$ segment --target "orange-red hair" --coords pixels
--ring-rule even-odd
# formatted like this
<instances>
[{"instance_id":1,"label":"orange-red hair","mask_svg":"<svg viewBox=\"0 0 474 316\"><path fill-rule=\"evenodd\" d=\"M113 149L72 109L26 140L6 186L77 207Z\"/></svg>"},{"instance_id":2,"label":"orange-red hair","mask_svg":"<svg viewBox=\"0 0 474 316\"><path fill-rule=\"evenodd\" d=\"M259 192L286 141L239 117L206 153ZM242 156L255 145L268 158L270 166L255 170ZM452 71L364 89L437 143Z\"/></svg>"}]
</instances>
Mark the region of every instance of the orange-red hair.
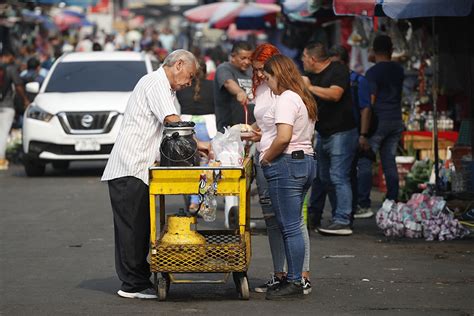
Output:
<instances>
[{"instance_id":1,"label":"orange-red hair","mask_svg":"<svg viewBox=\"0 0 474 316\"><path fill-rule=\"evenodd\" d=\"M254 61L258 61L264 63L271 57L277 54L281 54L277 47L273 45L268 43L264 43L256 47L251 57L252 62ZM252 91L255 98L256 93L256 89L262 82L263 81L259 79L255 70L253 70L252 83Z\"/></svg>"}]
</instances>

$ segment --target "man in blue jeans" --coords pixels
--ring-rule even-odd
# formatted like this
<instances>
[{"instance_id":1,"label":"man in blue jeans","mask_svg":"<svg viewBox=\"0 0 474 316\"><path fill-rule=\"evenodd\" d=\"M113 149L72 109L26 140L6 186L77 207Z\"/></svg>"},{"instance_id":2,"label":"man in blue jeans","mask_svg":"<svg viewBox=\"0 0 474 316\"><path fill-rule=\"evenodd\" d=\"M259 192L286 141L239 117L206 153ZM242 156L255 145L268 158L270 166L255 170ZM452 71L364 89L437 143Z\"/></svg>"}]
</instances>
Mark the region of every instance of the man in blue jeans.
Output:
<instances>
[{"instance_id":1,"label":"man in blue jeans","mask_svg":"<svg viewBox=\"0 0 474 316\"><path fill-rule=\"evenodd\" d=\"M358 135L352 109L349 74L347 67L338 62L332 62L326 46L321 43L310 43L304 49L302 59L304 69L308 74L305 81L309 89L313 94L318 104L318 121L316 125L316 129L320 136L317 146L318 164L318 175L323 185L330 190L335 189L336 205L331 224L318 229L319 233L333 235L351 235L353 231L350 227L352 208L352 194L350 180L351 165L356 151Z\"/></svg>"},{"instance_id":2,"label":"man in blue jeans","mask_svg":"<svg viewBox=\"0 0 474 316\"><path fill-rule=\"evenodd\" d=\"M373 46L376 64L367 71L366 76L371 92L371 101L373 105L373 110L378 120L378 125L376 130L369 140L369 144L374 152L379 151L383 170L385 176L387 188L386 198L392 200L398 200L399 180L395 158L398 144L403 130L403 125L401 109L401 97L404 74L402 66L395 62L391 61L392 49L392 42L389 36L385 35L379 35L374 39ZM358 179L358 190L360 211L372 212L370 208L371 204L370 196L372 181L372 161L366 158L360 158L358 166L359 170Z\"/></svg>"}]
</instances>

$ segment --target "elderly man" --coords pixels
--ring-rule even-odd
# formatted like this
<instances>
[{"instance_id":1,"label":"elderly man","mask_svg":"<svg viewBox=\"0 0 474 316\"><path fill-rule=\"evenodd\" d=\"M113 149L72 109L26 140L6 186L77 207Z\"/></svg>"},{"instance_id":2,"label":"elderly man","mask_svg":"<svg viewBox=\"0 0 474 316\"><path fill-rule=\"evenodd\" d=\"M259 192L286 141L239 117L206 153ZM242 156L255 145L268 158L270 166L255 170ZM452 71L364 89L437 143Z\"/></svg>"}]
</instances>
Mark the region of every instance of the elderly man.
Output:
<instances>
[{"instance_id":1,"label":"elderly man","mask_svg":"<svg viewBox=\"0 0 474 316\"><path fill-rule=\"evenodd\" d=\"M157 298L150 279L151 274L147 258L149 247L150 224L149 215L149 192L148 188L149 178L148 168L157 160L164 122L175 122L180 120L174 105L175 91L190 86L199 66L195 56L186 50L176 50L167 56L160 68L154 72L146 75L138 82L128 102L120 132L111 153L101 181L108 181L109 190L114 219L115 245L115 262L117 274L122 282L121 289L116 293L122 297L129 298L152 299Z\"/></svg>"}]
</instances>

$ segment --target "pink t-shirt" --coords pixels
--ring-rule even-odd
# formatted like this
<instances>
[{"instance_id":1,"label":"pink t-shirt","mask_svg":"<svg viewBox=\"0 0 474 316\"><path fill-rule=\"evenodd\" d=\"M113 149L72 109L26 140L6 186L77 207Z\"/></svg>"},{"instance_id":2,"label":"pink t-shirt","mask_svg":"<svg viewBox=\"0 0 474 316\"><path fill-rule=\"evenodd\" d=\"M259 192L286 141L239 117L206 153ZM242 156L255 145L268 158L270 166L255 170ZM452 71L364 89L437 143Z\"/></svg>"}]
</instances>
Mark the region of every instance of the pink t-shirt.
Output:
<instances>
[{"instance_id":1,"label":"pink t-shirt","mask_svg":"<svg viewBox=\"0 0 474 316\"><path fill-rule=\"evenodd\" d=\"M268 109L263 116L262 120L258 124L262 131L262 138L260 142L260 149L261 153L260 158L261 161L266 152L270 147L277 134L277 124L281 123L293 126L293 132L291 140L284 153L289 154L294 151L302 150L309 155L313 154L312 140L314 131L315 123L313 120L309 119L308 112L304 103L300 96L297 93L287 90L280 95L276 97L275 105Z\"/></svg>"},{"instance_id":2,"label":"pink t-shirt","mask_svg":"<svg viewBox=\"0 0 474 316\"><path fill-rule=\"evenodd\" d=\"M262 82L257 88L255 94L256 94L255 99L254 115L256 122L259 127L263 124L263 118L265 114L270 108L274 106L275 102L276 102L277 96L273 94L271 90L265 82ZM261 152L261 143L257 141L256 145L256 149Z\"/></svg>"}]
</instances>

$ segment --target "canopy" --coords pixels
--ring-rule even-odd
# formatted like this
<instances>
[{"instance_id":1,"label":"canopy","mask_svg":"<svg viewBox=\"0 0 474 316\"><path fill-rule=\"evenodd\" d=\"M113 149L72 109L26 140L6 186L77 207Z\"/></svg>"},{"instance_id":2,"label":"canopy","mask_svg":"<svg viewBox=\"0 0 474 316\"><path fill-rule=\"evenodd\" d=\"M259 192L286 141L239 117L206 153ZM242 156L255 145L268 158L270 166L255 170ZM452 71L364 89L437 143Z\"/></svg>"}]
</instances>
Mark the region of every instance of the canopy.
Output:
<instances>
[{"instance_id":1,"label":"canopy","mask_svg":"<svg viewBox=\"0 0 474 316\"><path fill-rule=\"evenodd\" d=\"M376 11L377 6L381 6L384 14L391 18L400 19L422 17L445 16L466 16L470 14L474 1L470 0L383 0L333 0L333 8L336 15L347 15L370 16L378 15Z\"/></svg>"},{"instance_id":2,"label":"canopy","mask_svg":"<svg viewBox=\"0 0 474 316\"><path fill-rule=\"evenodd\" d=\"M394 0L377 0L381 3L384 13L388 16L395 19L400 19L422 17L447 16L466 16L470 14L474 0Z\"/></svg>"}]
</instances>

